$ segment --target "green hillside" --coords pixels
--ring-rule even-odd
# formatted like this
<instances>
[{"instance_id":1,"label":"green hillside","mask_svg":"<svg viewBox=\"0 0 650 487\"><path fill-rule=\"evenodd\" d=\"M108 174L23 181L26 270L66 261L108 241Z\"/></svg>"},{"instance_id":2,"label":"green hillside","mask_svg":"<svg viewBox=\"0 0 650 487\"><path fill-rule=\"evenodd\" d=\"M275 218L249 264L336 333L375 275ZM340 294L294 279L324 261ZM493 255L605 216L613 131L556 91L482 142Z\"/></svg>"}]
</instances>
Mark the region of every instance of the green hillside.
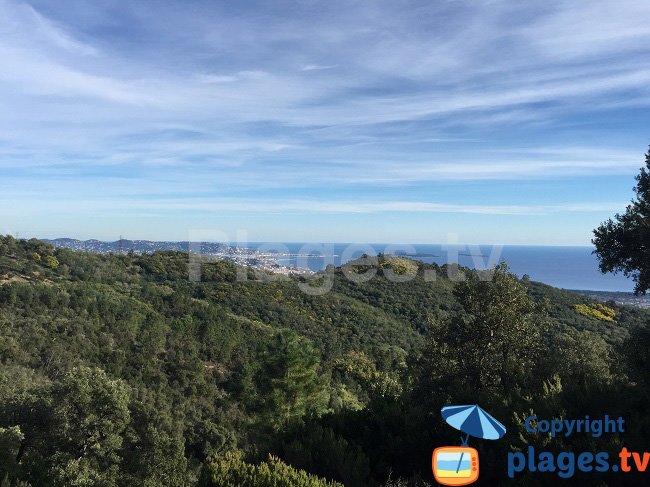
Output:
<instances>
[{"instance_id":1,"label":"green hillside","mask_svg":"<svg viewBox=\"0 0 650 487\"><path fill-rule=\"evenodd\" d=\"M248 280L237 281L237 267L225 261L204 263L202 282L189 282L187 255L176 251L144 255L99 255L54 248L39 241L0 237L0 482L13 485L325 485L329 480L349 485L420 485L431 481L430 452L437 445L458 441L436 414L442 404L480 401L514 430L509 443L482 445L481 455L495 461L486 463L481 477L494 486L505 480L503 459L509 448L543 440L526 437L516 419L530 410L553 416L579 417L591 411L623 415L637 427L624 441L630 448L650 433L650 421L643 414L647 400L647 355L649 311L592 301L582 296L537 283L519 280L500 267L490 282L467 269L464 283L451 282L444 267L382 256L375 265L357 261L323 273L322 279L332 279L332 291L315 296L301 291L305 278L271 279L247 270ZM620 443L620 438L579 438L568 447L595 451ZM376 278L356 283L345 276L376 270ZM408 282L392 282L384 273L418 274ZM546 445L550 449L567 448L559 442ZM607 482L607 474L588 477Z\"/></svg>"}]
</instances>

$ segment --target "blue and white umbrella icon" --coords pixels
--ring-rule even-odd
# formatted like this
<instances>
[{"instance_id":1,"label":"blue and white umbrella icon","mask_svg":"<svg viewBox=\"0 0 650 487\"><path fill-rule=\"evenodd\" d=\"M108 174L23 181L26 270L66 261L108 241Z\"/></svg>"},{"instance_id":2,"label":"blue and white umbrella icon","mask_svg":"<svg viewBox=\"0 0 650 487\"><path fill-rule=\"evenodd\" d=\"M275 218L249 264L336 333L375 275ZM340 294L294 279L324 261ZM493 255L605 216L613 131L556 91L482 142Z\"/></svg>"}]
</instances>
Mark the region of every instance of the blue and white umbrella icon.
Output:
<instances>
[{"instance_id":1,"label":"blue and white umbrella icon","mask_svg":"<svg viewBox=\"0 0 650 487\"><path fill-rule=\"evenodd\" d=\"M506 432L506 427L477 405L459 405L457 406L446 406L441 409L441 415L449 425L463 432L467 435L463 440L463 446L466 446L470 436L492 440L497 440L504 436Z\"/></svg>"}]
</instances>

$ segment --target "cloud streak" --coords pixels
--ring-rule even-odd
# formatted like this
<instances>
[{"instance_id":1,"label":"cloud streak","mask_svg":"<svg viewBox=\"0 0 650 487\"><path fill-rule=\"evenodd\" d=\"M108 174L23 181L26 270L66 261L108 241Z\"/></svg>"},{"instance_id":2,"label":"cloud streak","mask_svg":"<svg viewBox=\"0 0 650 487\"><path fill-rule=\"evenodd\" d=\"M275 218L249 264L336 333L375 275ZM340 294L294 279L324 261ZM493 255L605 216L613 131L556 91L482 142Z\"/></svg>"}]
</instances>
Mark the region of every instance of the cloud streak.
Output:
<instances>
[{"instance_id":1,"label":"cloud streak","mask_svg":"<svg viewBox=\"0 0 650 487\"><path fill-rule=\"evenodd\" d=\"M284 214L349 214L353 215L395 213L418 213L525 216L550 215L565 212L574 213L612 212L625 206L625 202L613 202L569 203L546 205L490 205L437 203L425 201L326 201L302 199L273 200L230 198L186 198L162 199L155 197L134 201L116 201L109 198L92 198L82 197L56 203L48 210L75 213L82 209L86 211L98 212L133 211L142 213L179 212L207 213L226 212L233 214L244 214L248 213L263 214L277 213ZM18 205L28 211L38 211L28 197ZM10 207L10 200L5 196L4 203L6 208ZM11 200L15 203L16 199L12 196Z\"/></svg>"}]
</instances>

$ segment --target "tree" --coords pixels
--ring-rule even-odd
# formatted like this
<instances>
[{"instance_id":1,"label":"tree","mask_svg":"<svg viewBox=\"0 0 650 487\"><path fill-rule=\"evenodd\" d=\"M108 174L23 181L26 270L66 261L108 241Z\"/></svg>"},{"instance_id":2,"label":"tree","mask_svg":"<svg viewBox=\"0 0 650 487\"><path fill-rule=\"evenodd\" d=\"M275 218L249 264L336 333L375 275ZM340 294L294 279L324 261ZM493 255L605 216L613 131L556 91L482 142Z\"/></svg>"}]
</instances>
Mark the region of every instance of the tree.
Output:
<instances>
[{"instance_id":1,"label":"tree","mask_svg":"<svg viewBox=\"0 0 650 487\"><path fill-rule=\"evenodd\" d=\"M21 445L25 438L18 425L8 428L0 427L0 482L14 482L18 474L18 463L16 459L20 450Z\"/></svg>"},{"instance_id":2,"label":"tree","mask_svg":"<svg viewBox=\"0 0 650 487\"><path fill-rule=\"evenodd\" d=\"M562 384L571 384L575 387L584 387L588 384L606 384L612 380L611 366L613 361L611 348L598 334L587 331L581 331L568 327L564 332L558 332L550 337L549 350L546 356L550 371L549 376L558 375L562 380Z\"/></svg>"},{"instance_id":3,"label":"tree","mask_svg":"<svg viewBox=\"0 0 650 487\"><path fill-rule=\"evenodd\" d=\"M627 277L632 277L635 283L635 294L645 294L650 288L650 149L646 155L645 165L636 177L637 184L634 190L636 196L627 207L624 214L618 214L604 222L595 230L592 242L596 247L594 252L599 258L601 272L621 272Z\"/></svg>"},{"instance_id":4,"label":"tree","mask_svg":"<svg viewBox=\"0 0 650 487\"><path fill-rule=\"evenodd\" d=\"M399 377L378 370L375 363L363 352L349 352L343 357L339 359L335 362L336 369L353 378L362 385L371 397L398 397L402 391L402 385L399 380Z\"/></svg>"},{"instance_id":5,"label":"tree","mask_svg":"<svg viewBox=\"0 0 650 487\"><path fill-rule=\"evenodd\" d=\"M496 267L491 280L486 281L476 272L468 273L466 280L458 284L454 292L463 309L442 323L433 323L430 332L430 341L424 357L423 370L443 391L464 389L469 396L488 390L496 392L509 390L514 387L522 388L529 384L543 344L543 333L546 327L546 318L543 306L535 303L528 294L526 286L508 271L507 265L503 264ZM458 387L450 387L450 381L457 382Z\"/></svg>"},{"instance_id":6,"label":"tree","mask_svg":"<svg viewBox=\"0 0 650 487\"><path fill-rule=\"evenodd\" d=\"M127 431L123 448L123 457L122 470L129 472L122 481L122 485L140 485L144 487L173 486L181 487L194 484L193 477L188 470L188 463L185 457L185 441L183 437L182 426L175 421L167 407L153 401L153 398L145 396L143 400L132 400L130 408L131 422ZM137 396L140 391L133 391L132 395Z\"/></svg>"},{"instance_id":7,"label":"tree","mask_svg":"<svg viewBox=\"0 0 650 487\"><path fill-rule=\"evenodd\" d=\"M57 400L54 410L55 433L60 447L52 459L53 465L51 476L63 485L100 485L107 486L118 485L120 453L126 428L131 420L128 407L130 394L128 386L122 381L110 379L103 370L89 367L76 367L71 370L56 387L53 395Z\"/></svg>"},{"instance_id":8,"label":"tree","mask_svg":"<svg viewBox=\"0 0 650 487\"><path fill-rule=\"evenodd\" d=\"M632 380L640 384L646 388L646 392L650 393L650 389L646 387L650 384L650 377L648 373L650 369L650 322L645 325L633 328L630 332L630 336L624 343L622 348L626 359L630 376Z\"/></svg>"},{"instance_id":9,"label":"tree","mask_svg":"<svg viewBox=\"0 0 650 487\"><path fill-rule=\"evenodd\" d=\"M319 375L319 359L309 341L290 332L283 331L277 334L270 343L262 359L262 371L260 388L266 403L267 414L271 415L270 421L276 427L282 427L287 425L292 421L308 414L318 415L325 410L327 397L325 389L325 382Z\"/></svg>"}]
</instances>

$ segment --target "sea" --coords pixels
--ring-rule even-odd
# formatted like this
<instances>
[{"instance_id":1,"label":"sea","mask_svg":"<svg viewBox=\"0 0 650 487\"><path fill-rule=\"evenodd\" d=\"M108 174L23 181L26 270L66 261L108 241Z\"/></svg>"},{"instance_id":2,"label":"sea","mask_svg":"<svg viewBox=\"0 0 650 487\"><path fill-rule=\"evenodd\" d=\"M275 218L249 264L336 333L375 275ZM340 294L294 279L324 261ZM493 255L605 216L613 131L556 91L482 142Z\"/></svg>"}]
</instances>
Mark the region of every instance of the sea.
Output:
<instances>
[{"instance_id":1,"label":"sea","mask_svg":"<svg viewBox=\"0 0 650 487\"><path fill-rule=\"evenodd\" d=\"M373 255L380 253L405 256L428 263L446 264L456 262L463 266L479 269L484 269L501 262L506 262L512 271L519 276L528 275L531 280L542 282L560 288L572 290L585 290L611 292L631 292L634 286L632 281L621 274L602 274L598 268L598 259L593 253L593 248L586 246L520 246L516 245L496 246L491 245L411 244L400 245L390 244L351 244L339 243L327 244L305 243L248 243L246 247L268 253L277 253L277 262L285 266L307 268L313 271L323 270L328 264L339 266L364 254Z\"/></svg>"}]
</instances>

